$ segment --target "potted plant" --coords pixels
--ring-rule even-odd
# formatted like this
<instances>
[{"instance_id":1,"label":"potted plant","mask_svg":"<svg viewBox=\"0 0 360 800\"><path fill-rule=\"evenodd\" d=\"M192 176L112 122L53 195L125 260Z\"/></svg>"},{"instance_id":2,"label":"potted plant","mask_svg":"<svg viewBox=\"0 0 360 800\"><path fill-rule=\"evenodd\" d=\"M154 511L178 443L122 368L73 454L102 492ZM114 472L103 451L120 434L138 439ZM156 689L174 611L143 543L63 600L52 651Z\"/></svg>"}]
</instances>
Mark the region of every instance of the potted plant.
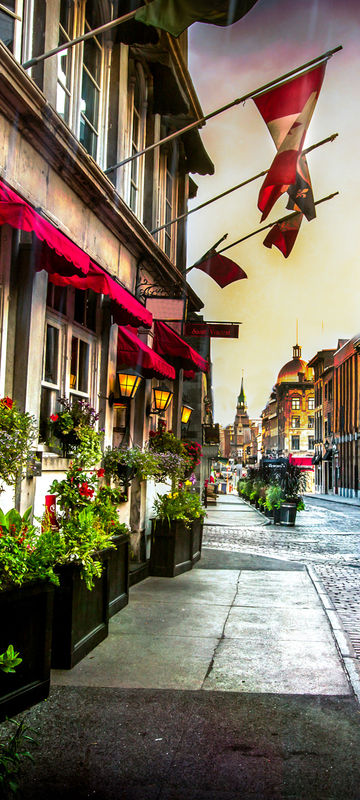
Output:
<instances>
[{"instance_id":1,"label":"potted plant","mask_svg":"<svg viewBox=\"0 0 360 800\"><path fill-rule=\"evenodd\" d=\"M295 526L296 512L304 507L302 500L301 493L306 490L307 479L305 474L298 465L293 464L288 461L281 472L280 483L283 494L283 500L280 511L280 524L288 526Z\"/></svg>"},{"instance_id":2,"label":"potted plant","mask_svg":"<svg viewBox=\"0 0 360 800\"><path fill-rule=\"evenodd\" d=\"M150 574L165 577L173 577L191 569L193 565L201 557L202 529L205 512L198 495L189 489L191 482L186 480L185 485L165 495L158 495L154 503L156 518L152 520L152 530L150 568Z\"/></svg>"},{"instance_id":3,"label":"potted plant","mask_svg":"<svg viewBox=\"0 0 360 800\"><path fill-rule=\"evenodd\" d=\"M270 516L273 517L274 524L280 524L280 509L284 498L282 490L279 484L274 483L269 485L266 490L265 508L269 513Z\"/></svg>"},{"instance_id":4,"label":"potted plant","mask_svg":"<svg viewBox=\"0 0 360 800\"><path fill-rule=\"evenodd\" d=\"M52 667L71 668L94 647L108 635L110 585L109 580L111 551L117 548L113 538L113 534L124 535L124 527L117 520L115 503L119 501L119 494L109 494L106 488L100 488L99 481L103 476L104 469L86 471L76 462L72 462L65 479L53 483L49 490L56 495L60 511L55 529L48 517L43 524L48 529L53 528L52 535L58 546L58 554L56 570L59 577L59 586L55 589L54 610ZM126 545L126 575L127 582L127 567L128 549ZM123 593L127 601L128 591L127 584ZM123 602L118 595L115 602Z\"/></svg>"},{"instance_id":5,"label":"potted plant","mask_svg":"<svg viewBox=\"0 0 360 800\"><path fill-rule=\"evenodd\" d=\"M102 454L101 449L102 433L96 430L97 421L99 416L88 402L80 398L69 400L61 397L58 402L63 409L51 415L48 426L49 440L51 444L58 442L62 449L63 457L73 456L77 457L81 452L81 462L83 466L90 466L100 462Z\"/></svg>"},{"instance_id":6,"label":"potted plant","mask_svg":"<svg viewBox=\"0 0 360 800\"><path fill-rule=\"evenodd\" d=\"M36 530L34 525L30 523L31 511L30 507L23 516L15 508L6 513L0 512L0 651L5 651L10 640L22 657L22 662L15 674L0 674L0 718L13 715L48 696L50 679L51 638L54 584L58 584L58 578L54 572L54 565L57 556L56 545L47 532Z\"/></svg>"},{"instance_id":7,"label":"potted plant","mask_svg":"<svg viewBox=\"0 0 360 800\"><path fill-rule=\"evenodd\" d=\"M0 492L4 491L4 484L11 486L15 486L16 482L21 478L28 459L35 437L35 419L26 412L21 412L17 407L16 403L9 397L5 397L0 400Z\"/></svg>"}]
</instances>

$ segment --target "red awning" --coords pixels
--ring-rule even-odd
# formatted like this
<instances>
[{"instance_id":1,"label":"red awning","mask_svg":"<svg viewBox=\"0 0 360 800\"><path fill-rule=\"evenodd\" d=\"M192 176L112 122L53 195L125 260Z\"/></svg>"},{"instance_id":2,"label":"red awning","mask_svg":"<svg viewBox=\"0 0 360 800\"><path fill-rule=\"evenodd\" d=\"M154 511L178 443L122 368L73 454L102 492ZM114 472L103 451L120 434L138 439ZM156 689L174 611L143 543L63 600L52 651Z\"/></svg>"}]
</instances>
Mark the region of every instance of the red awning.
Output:
<instances>
[{"instance_id":1,"label":"red awning","mask_svg":"<svg viewBox=\"0 0 360 800\"><path fill-rule=\"evenodd\" d=\"M189 370L208 372L209 368L208 362L173 330L160 320L155 320L155 329L154 348L156 352L163 356L168 357L176 361L178 367Z\"/></svg>"},{"instance_id":2,"label":"red awning","mask_svg":"<svg viewBox=\"0 0 360 800\"><path fill-rule=\"evenodd\" d=\"M52 225L43 218L17 194L0 181L0 224L8 224L17 229L34 233L39 241L38 245L35 249L35 261L37 271L46 270L52 283L62 286L69 285L82 290L91 289L97 293L106 295L112 300L112 312L116 323L120 325L128 324L152 327L152 314L125 289L92 261L89 256Z\"/></svg>"},{"instance_id":3,"label":"red awning","mask_svg":"<svg viewBox=\"0 0 360 800\"><path fill-rule=\"evenodd\" d=\"M174 380L176 376L174 368L170 365L153 350L144 343L131 331L127 328L119 327L118 335L117 366L118 370L123 365L129 366L135 369L145 378L149 378L154 377Z\"/></svg>"},{"instance_id":4,"label":"red awning","mask_svg":"<svg viewBox=\"0 0 360 800\"><path fill-rule=\"evenodd\" d=\"M70 285L79 289L92 289L94 292L108 296L112 302L111 307L115 322L119 325L129 324L135 326L142 325L146 327L151 327L152 323L152 315L143 305L124 288L113 279L103 270L91 261L87 275L71 274L67 274L62 269L62 274L56 273L49 274L49 278L52 283L62 286Z\"/></svg>"},{"instance_id":5,"label":"red awning","mask_svg":"<svg viewBox=\"0 0 360 800\"><path fill-rule=\"evenodd\" d=\"M289 462L303 468L311 469L313 470L312 456L307 457L305 456L295 456L291 454L289 456Z\"/></svg>"},{"instance_id":6,"label":"red awning","mask_svg":"<svg viewBox=\"0 0 360 800\"><path fill-rule=\"evenodd\" d=\"M42 217L27 203L18 195L0 180L0 224L8 224L14 228L34 233L39 240L44 242L60 256L64 258L82 272L87 274L90 264L90 259L88 255L77 246L54 226Z\"/></svg>"}]
</instances>

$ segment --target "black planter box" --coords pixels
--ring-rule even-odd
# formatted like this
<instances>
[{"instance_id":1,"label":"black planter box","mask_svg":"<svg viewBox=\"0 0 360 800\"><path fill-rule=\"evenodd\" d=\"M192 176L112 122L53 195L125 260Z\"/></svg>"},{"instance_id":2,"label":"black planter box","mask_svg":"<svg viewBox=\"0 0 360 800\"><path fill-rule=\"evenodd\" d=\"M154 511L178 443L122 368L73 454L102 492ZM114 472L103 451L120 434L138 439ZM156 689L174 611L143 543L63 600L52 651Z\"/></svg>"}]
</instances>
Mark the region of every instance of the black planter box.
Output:
<instances>
[{"instance_id":1,"label":"black planter box","mask_svg":"<svg viewBox=\"0 0 360 800\"><path fill-rule=\"evenodd\" d=\"M85 583L80 574L80 565L75 563L62 565L56 569L60 579L60 587L55 587L51 667L61 669L70 669L92 650L96 646L108 636L109 605L109 564L110 550L99 553L99 558L103 563L103 572L100 578L95 578L93 590L88 590Z\"/></svg>"},{"instance_id":2,"label":"black planter box","mask_svg":"<svg viewBox=\"0 0 360 800\"><path fill-rule=\"evenodd\" d=\"M190 528L186 528L182 521L171 521L170 526L167 521L158 520L152 520L151 552L150 559L150 575L164 577L173 577L191 569L193 564L192 557L192 532Z\"/></svg>"},{"instance_id":3,"label":"black planter box","mask_svg":"<svg viewBox=\"0 0 360 800\"><path fill-rule=\"evenodd\" d=\"M109 617L111 617L128 604L129 596L129 541L126 535L121 534L113 537L113 541L117 548L109 551L108 575L109 583Z\"/></svg>"},{"instance_id":4,"label":"black planter box","mask_svg":"<svg viewBox=\"0 0 360 800\"><path fill-rule=\"evenodd\" d=\"M203 524L200 520L196 520L192 523L191 532L191 557L193 566L201 557L202 538L203 532Z\"/></svg>"},{"instance_id":5,"label":"black planter box","mask_svg":"<svg viewBox=\"0 0 360 800\"><path fill-rule=\"evenodd\" d=\"M282 503L280 510L280 524L288 526L294 526L296 517L297 507L295 503Z\"/></svg>"},{"instance_id":6,"label":"black planter box","mask_svg":"<svg viewBox=\"0 0 360 800\"><path fill-rule=\"evenodd\" d=\"M22 659L22 663L17 666L15 673L5 673L0 670L0 720L9 717L46 698L49 694L50 678L51 638L54 589L53 585L43 582L31 583L18 588L0 593L0 653L3 653L11 643Z\"/></svg>"}]
</instances>

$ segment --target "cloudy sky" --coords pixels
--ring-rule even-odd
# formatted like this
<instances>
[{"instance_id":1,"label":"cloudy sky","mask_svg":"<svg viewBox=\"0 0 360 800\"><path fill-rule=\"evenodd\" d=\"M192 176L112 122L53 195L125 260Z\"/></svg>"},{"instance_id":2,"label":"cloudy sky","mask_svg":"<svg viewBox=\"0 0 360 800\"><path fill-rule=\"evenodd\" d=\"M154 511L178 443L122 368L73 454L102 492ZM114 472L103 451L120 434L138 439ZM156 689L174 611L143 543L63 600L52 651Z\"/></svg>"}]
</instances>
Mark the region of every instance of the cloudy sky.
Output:
<instances>
[{"instance_id":1,"label":"cloudy sky","mask_svg":"<svg viewBox=\"0 0 360 800\"><path fill-rule=\"evenodd\" d=\"M300 4L285 0L258 0L257 4L241 21L227 28L195 23L189 30L189 67L205 114L341 44L345 48L328 61L323 85L305 141L306 147L338 131L340 137L309 154L308 161L315 201L337 190L341 195L318 207L317 218L310 223L304 220L292 253L286 260L276 248L269 250L263 246L264 233L232 248L225 254L245 268L248 278L221 289L206 274L195 270L189 273L189 281L204 302L204 318L211 320L241 320L239 341L212 340L213 379L216 421L224 425L232 423L243 370L250 416L259 416L281 367L291 356L296 337L296 318L299 322L299 340L304 358L308 361L321 347L336 347L338 338L351 337L360 330L359 207L359 138L358 130L360 99L360 3L356 0L303 0ZM214 176L193 176L199 186L196 205L270 166L276 151L268 130L253 102L249 100L208 122L202 133L203 141L217 168ZM195 261L225 233L229 233L226 245L261 226L257 200L261 184L259 180L189 217L188 266ZM286 214L286 195L277 201L265 224Z\"/></svg>"}]
</instances>

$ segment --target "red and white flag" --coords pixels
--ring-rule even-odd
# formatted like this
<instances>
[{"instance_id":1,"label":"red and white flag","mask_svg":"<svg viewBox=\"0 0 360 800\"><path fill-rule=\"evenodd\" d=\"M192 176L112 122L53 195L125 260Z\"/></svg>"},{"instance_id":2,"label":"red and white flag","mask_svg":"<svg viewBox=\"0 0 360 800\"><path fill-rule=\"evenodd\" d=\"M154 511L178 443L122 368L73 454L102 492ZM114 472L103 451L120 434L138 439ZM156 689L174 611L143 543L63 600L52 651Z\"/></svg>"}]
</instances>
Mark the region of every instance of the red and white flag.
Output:
<instances>
[{"instance_id":1,"label":"red and white flag","mask_svg":"<svg viewBox=\"0 0 360 800\"><path fill-rule=\"evenodd\" d=\"M300 213L293 216L291 215L288 220L275 224L270 230L263 243L266 247L271 248L273 245L279 249L283 254L286 259L289 256L293 247L304 215Z\"/></svg>"},{"instance_id":2,"label":"red and white flag","mask_svg":"<svg viewBox=\"0 0 360 800\"><path fill-rule=\"evenodd\" d=\"M298 159L301 152L308 127L310 123L324 78L326 63L325 61L316 67L264 93L253 98L256 105L268 127L278 151L260 190L258 202L258 206L262 213L262 221L266 218L277 199L296 181Z\"/></svg>"}]
</instances>

